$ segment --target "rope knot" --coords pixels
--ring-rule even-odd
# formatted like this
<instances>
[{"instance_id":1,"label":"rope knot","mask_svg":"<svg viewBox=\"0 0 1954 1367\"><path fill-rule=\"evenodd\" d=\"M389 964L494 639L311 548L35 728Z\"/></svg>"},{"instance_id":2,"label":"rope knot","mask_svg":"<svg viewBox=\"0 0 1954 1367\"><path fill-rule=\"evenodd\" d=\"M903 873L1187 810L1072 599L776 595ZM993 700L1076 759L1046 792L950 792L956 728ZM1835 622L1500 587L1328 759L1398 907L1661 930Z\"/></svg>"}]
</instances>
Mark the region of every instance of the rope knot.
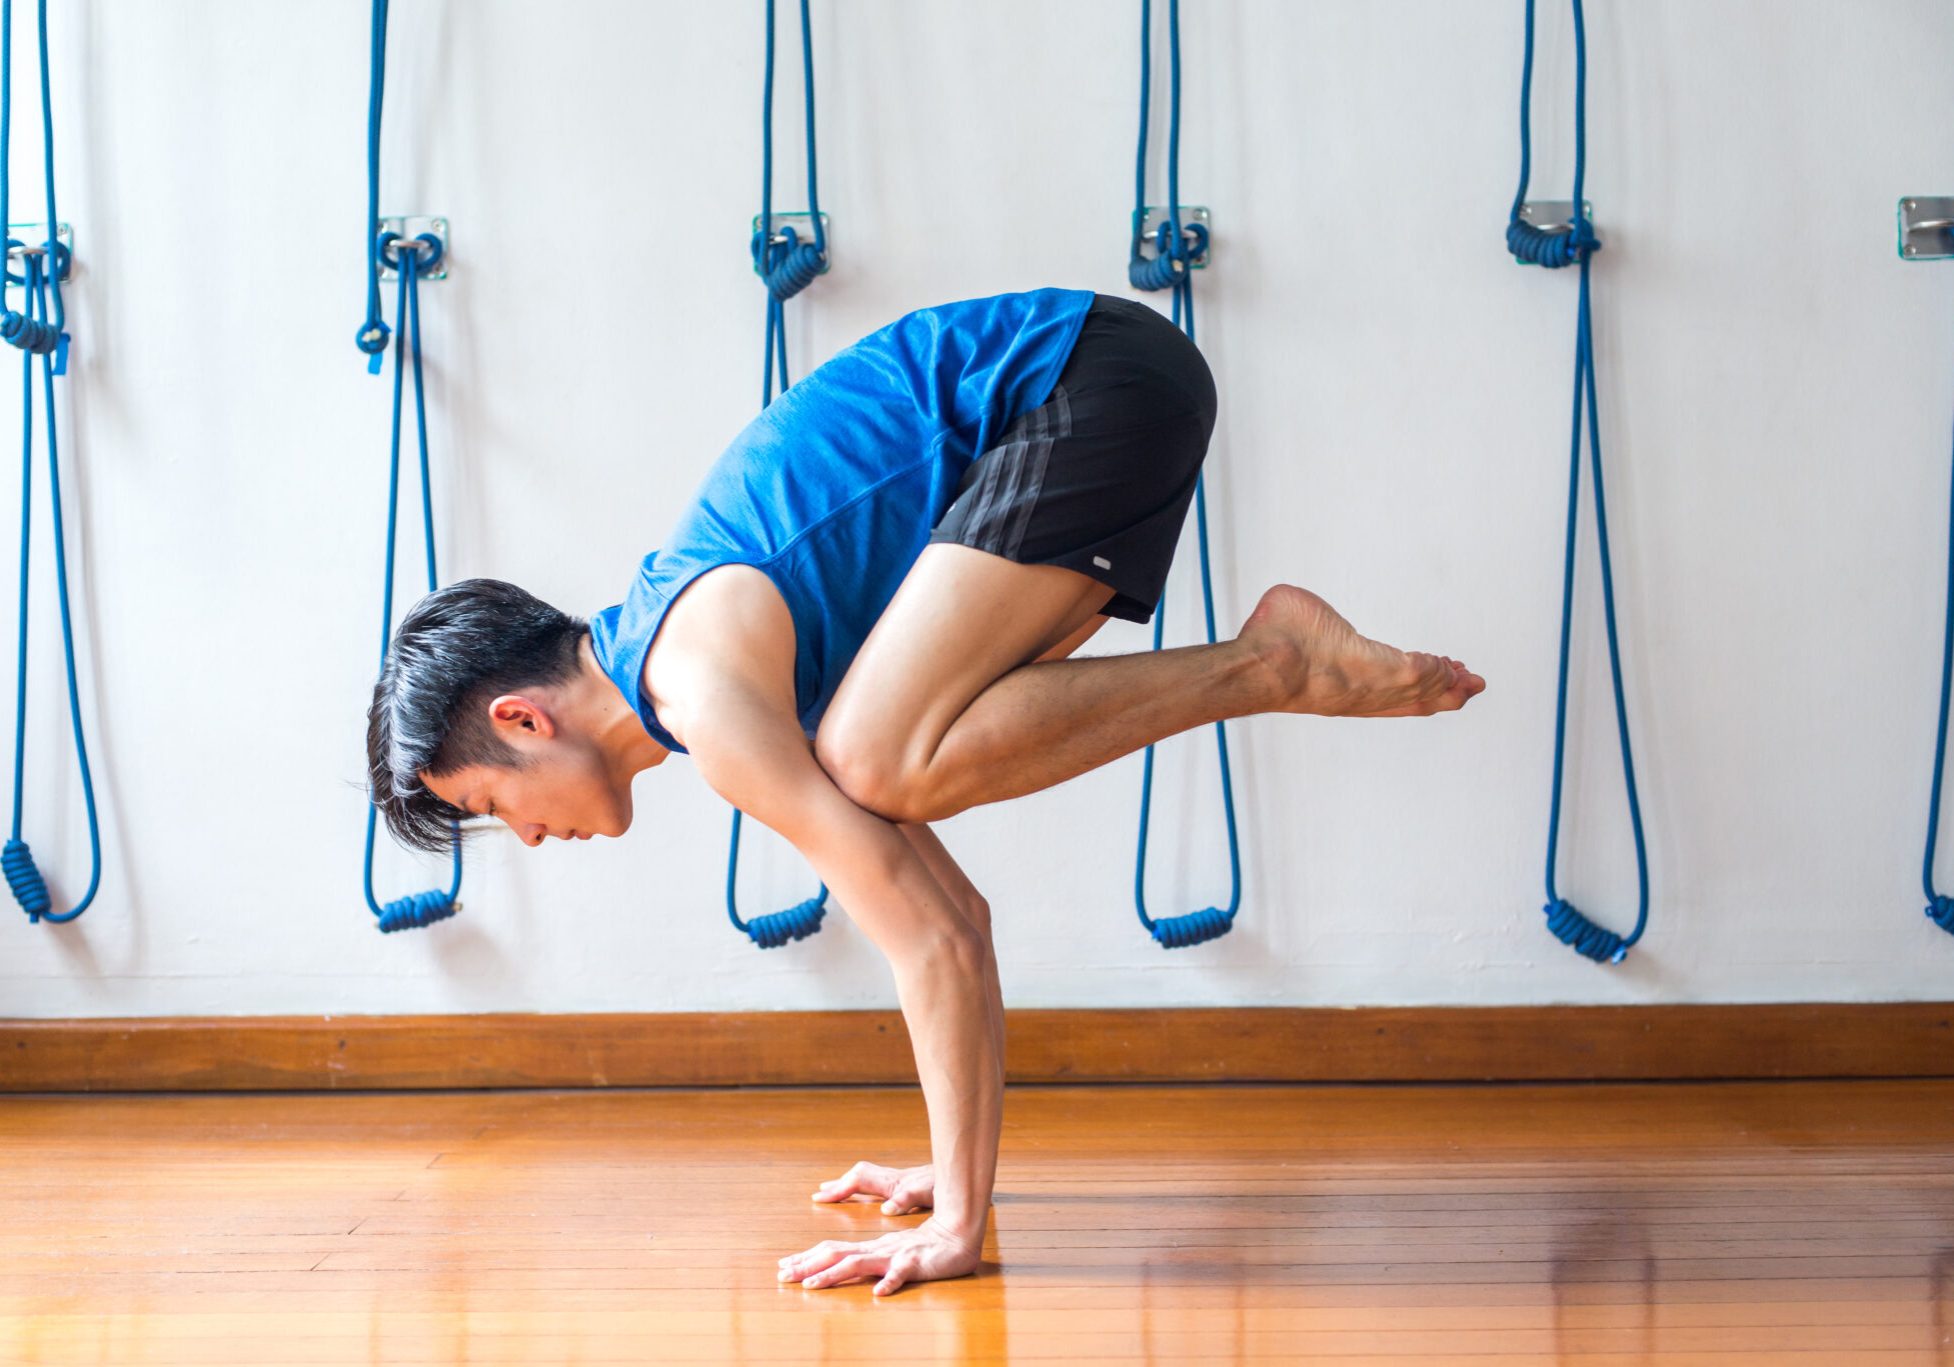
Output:
<instances>
[{"instance_id":1,"label":"rope knot","mask_svg":"<svg viewBox=\"0 0 1954 1367\"><path fill-rule=\"evenodd\" d=\"M1154 919L1151 930L1154 939L1164 949L1187 947L1218 938L1232 929L1232 915L1220 908L1211 907L1183 915Z\"/></svg>"},{"instance_id":2,"label":"rope knot","mask_svg":"<svg viewBox=\"0 0 1954 1367\"><path fill-rule=\"evenodd\" d=\"M437 890L428 890L390 901L383 906L377 922L379 930L389 933L401 929L423 927L452 916L459 910L459 904L451 899L447 893Z\"/></svg>"},{"instance_id":3,"label":"rope knot","mask_svg":"<svg viewBox=\"0 0 1954 1367\"><path fill-rule=\"evenodd\" d=\"M746 931L757 947L767 950L809 936L820 929L825 913L826 887L819 894L784 910L751 918L746 922Z\"/></svg>"},{"instance_id":4,"label":"rope knot","mask_svg":"<svg viewBox=\"0 0 1954 1367\"><path fill-rule=\"evenodd\" d=\"M1933 894L1925 909L1925 915L1941 928L1950 933L1954 933L1954 897L1942 894Z\"/></svg>"},{"instance_id":5,"label":"rope knot","mask_svg":"<svg viewBox=\"0 0 1954 1367\"><path fill-rule=\"evenodd\" d=\"M1156 227L1153 237L1156 255L1150 259L1136 252L1129 262L1129 283L1137 289L1156 290L1171 288L1181 281L1192 267L1205 259L1209 241L1209 230L1202 224L1190 222L1182 224L1183 236L1179 241L1173 237L1171 221L1163 220ZM1187 241L1188 236L1194 239L1191 247Z\"/></svg>"},{"instance_id":6,"label":"rope knot","mask_svg":"<svg viewBox=\"0 0 1954 1367\"><path fill-rule=\"evenodd\" d=\"M1594 923L1565 899L1557 899L1544 905L1548 928L1556 937L1579 953L1598 963L1621 963L1628 950L1621 936Z\"/></svg>"},{"instance_id":7,"label":"rope knot","mask_svg":"<svg viewBox=\"0 0 1954 1367\"><path fill-rule=\"evenodd\" d=\"M54 352L59 344L60 332L53 324L29 317L17 311L8 310L0 314L0 340L30 354L45 355Z\"/></svg>"},{"instance_id":8,"label":"rope knot","mask_svg":"<svg viewBox=\"0 0 1954 1367\"><path fill-rule=\"evenodd\" d=\"M802 243L792 226L783 226L774 241L768 242L765 232L756 230L751 238L750 251L757 271L774 299L783 301L801 293L826 267L826 258L812 242Z\"/></svg>"},{"instance_id":9,"label":"rope knot","mask_svg":"<svg viewBox=\"0 0 1954 1367\"><path fill-rule=\"evenodd\" d=\"M0 853L0 869L21 908L35 921L51 908L51 896L26 842L11 838Z\"/></svg>"},{"instance_id":10,"label":"rope knot","mask_svg":"<svg viewBox=\"0 0 1954 1367\"><path fill-rule=\"evenodd\" d=\"M1557 269L1576 264L1600 249L1601 243L1595 234L1591 220L1582 215L1575 218L1569 227L1553 229L1539 227L1516 217L1509 222L1506 234L1507 249L1519 262Z\"/></svg>"}]
</instances>

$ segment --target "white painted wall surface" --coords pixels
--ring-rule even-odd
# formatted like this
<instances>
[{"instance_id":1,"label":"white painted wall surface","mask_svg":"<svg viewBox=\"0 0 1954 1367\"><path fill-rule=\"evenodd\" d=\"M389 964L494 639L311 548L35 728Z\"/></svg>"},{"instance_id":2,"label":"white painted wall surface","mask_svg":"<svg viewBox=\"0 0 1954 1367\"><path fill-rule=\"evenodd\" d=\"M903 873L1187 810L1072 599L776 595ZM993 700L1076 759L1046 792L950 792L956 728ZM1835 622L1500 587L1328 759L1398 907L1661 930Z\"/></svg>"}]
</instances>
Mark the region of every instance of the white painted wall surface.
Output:
<instances>
[{"instance_id":1,"label":"white painted wall surface","mask_svg":"<svg viewBox=\"0 0 1954 1367\"><path fill-rule=\"evenodd\" d=\"M1597 968L1550 939L1540 917L1575 281L1509 261L1501 236L1516 169L1519 3L1189 0L1182 198L1214 206L1217 264L1200 279L1201 336L1219 378L1223 411L1208 471L1220 611L1230 631L1272 580L1313 586L1374 636L1462 656L1491 682L1464 715L1407 723L1260 717L1231 728L1246 882L1238 929L1214 945L1166 954L1142 935L1131 906L1138 756L1029 799L959 815L941 833L993 903L1005 997L1018 1006L1852 1000L1946 996L1954 942L1923 920L1918 880L1936 696L1954 386L1954 268L1895 259L1895 198L1954 189L1954 124L1946 116L1954 11L1936 0L1591 0L1590 193L1606 243L1596 278L1604 438L1628 675L1656 888L1652 929L1624 967ZM79 239L64 431L86 710L103 799L107 870L99 904L66 927L0 915L0 1014L31 1016L891 1007L887 967L843 914L814 940L761 954L728 928L721 897L728 812L681 759L639 780L637 827L623 840L529 851L504 832L473 847L461 915L430 930L382 937L360 898L363 712L376 661L388 391L351 345L361 311L366 5L60 0L53 37L62 206ZM582 613L612 602L757 400L763 299L745 251L759 181L759 4L395 0L382 209L449 214L454 275L424 296L443 573L506 577ZM816 20L822 204L834 217L835 267L790 312L796 372L916 305L1049 283L1123 291L1137 75L1136 5L819 0ZM1586 542L1563 891L1622 930L1634 900L1591 543ZM86 840L68 746L41 522L27 833L64 906L85 878ZM1152 894L1170 912L1227 895L1210 732L1162 749ZM1535 192L1566 195L1571 167L1572 40L1560 5L1544 3ZM750 911L800 900L814 882L789 846L754 830L742 890ZM798 54L784 10L776 204L801 203ZM16 107L15 218L39 217L33 100ZM1169 598L1171 640L1193 640L1200 604L1191 519ZM440 866L388 850L383 897L431 885ZM1113 623L1087 652L1144 649L1147 629ZM0 641L14 635L11 579L0 593Z\"/></svg>"}]
</instances>

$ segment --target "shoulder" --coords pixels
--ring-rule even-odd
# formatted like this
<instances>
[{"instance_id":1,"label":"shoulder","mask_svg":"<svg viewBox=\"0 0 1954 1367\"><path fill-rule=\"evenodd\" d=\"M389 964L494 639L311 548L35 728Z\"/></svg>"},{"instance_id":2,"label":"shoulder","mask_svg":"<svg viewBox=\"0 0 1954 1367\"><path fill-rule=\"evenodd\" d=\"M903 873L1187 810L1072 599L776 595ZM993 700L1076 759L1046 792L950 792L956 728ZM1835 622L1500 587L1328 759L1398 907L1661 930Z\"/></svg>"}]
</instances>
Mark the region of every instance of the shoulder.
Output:
<instances>
[{"instance_id":1,"label":"shoulder","mask_svg":"<svg viewBox=\"0 0 1954 1367\"><path fill-rule=\"evenodd\" d=\"M788 717L794 716L795 635L793 621L785 600L764 570L752 565L735 563L718 566L694 578L673 601L645 659L639 683L664 727L690 750L696 748L689 733L702 711L729 693L780 706Z\"/></svg>"}]
</instances>

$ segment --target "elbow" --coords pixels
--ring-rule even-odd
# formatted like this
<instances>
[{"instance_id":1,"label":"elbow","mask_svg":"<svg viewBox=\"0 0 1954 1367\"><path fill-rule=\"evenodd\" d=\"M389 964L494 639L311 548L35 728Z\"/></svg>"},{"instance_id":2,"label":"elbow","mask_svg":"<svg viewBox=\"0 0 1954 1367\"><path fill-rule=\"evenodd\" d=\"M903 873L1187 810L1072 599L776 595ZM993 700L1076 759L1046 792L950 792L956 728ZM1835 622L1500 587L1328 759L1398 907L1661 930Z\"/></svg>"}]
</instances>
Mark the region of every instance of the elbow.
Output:
<instances>
[{"instance_id":1,"label":"elbow","mask_svg":"<svg viewBox=\"0 0 1954 1367\"><path fill-rule=\"evenodd\" d=\"M896 824L919 824L949 815L930 800L922 785L893 757L886 757L867 747L851 747L828 741L824 731L815 738L814 755L838 791L862 810Z\"/></svg>"}]
</instances>

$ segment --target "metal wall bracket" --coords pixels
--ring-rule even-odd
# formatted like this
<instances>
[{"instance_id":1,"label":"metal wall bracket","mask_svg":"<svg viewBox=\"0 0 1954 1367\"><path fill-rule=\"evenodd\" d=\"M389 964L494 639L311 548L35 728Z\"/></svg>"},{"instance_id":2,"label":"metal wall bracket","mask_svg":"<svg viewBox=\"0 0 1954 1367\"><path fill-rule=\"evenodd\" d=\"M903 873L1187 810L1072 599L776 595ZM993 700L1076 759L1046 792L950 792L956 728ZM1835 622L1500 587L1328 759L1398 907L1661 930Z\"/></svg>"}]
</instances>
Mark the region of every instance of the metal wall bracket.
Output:
<instances>
[{"instance_id":1,"label":"metal wall bracket","mask_svg":"<svg viewBox=\"0 0 1954 1367\"><path fill-rule=\"evenodd\" d=\"M799 242L805 244L814 241L814 215L804 211L796 212L775 211L769 216L776 242L782 240L782 229L792 227ZM820 273L827 273L833 254L833 242L830 216L823 212L820 216L824 248ZM761 216L755 213L750 224L750 233L758 233L761 229ZM754 270L757 275L760 269L759 262L754 261Z\"/></svg>"},{"instance_id":2,"label":"metal wall bracket","mask_svg":"<svg viewBox=\"0 0 1954 1367\"><path fill-rule=\"evenodd\" d=\"M1210 211L1207 206L1182 204L1179 208L1183 239L1193 248L1192 235L1188 231L1188 224L1197 224L1207 231L1206 250L1200 259L1188 262L1191 269L1204 269L1212 262L1214 255L1214 243ZM1158 258L1156 233L1160 225L1171 223L1170 207L1149 205L1143 209L1141 252L1142 259L1150 260Z\"/></svg>"},{"instance_id":3,"label":"metal wall bracket","mask_svg":"<svg viewBox=\"0 0 1954 1367\"><path fill-rule=\"evenodd\" d=\"M1520 214L1522 221L1540 230L1551 233L1564 233L1572 231L1572 221L1574 214L1573 201L1527 201L1522 204ZM1591 222L1593 217L1592 201L1584 200L1582 204L1584 214Z\"/></svg>"},{"instance_id":4,"label":"metal wall bracket","mask_svg":"<svg viewBox=\"0 0 1954 1367\"><path fill-rule=\"evenodd\" d=\"M439 263L433 269L417 274L420 280L445 280L448 276L448 265L452 252L448 220L443 216L417 215L381 217L377 231L398 233L403 239L412 239L423 233L431 233L441 239L445 249ZM397 278L397 271L382 262L376 262L381 281L391 281Z\"/></svg>"},{"instance_id":5,"label":"metal wall bracket","mask_svg":"<svg viewBox=\"0 0 1954 1367\"><path fill-rule=\"evenodd\" d=\"M1897 210L1898 236L1897 250L1902 259L1911 261L1941 259L1954 256L1954 197L1911 196L1900 199Z\"/></svg>"},{"instance_id":6,"label":"metal wall bracket","mask_svg":"<svg viewBox=\"0 0 1954 1367\"><path fill-rule=\"evenodd\" d=\"M19 241L29 250L39 249L47 239L45 221L14 223L6 224L6 236ZM73 272L73 256L74 234L72 224L64 222L57 226L57 241L68 251L71 277ZM8 253L9 258L20 255L23 248L9 248ZM8 270L13 271L10 263Z\"/></svg>"}]
</instances>

